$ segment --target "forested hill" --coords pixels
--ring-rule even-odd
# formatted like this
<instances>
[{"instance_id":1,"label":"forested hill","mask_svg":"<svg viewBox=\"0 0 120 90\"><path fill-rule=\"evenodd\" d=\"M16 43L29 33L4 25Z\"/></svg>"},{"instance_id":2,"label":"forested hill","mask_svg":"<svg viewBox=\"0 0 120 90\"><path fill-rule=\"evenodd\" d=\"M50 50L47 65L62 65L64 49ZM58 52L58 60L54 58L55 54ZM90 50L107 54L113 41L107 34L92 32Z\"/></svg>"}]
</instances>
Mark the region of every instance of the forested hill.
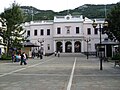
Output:
<instances>
[{"instance_id":1,"label":"forested hill","mask_svg":"<svg viewBox=\"0 0 120 90\"><path fill-rule=\"evenodd\" d=\"M112 8L116 5L114 4L100 5L89 4L85 4L85 5L78 7L74 9L64 10L59 12L55 12L51 10L40 10L34 7L30 6L21 6L21 8L24 12L26 15L26 21L31 21L33 17L33 21L34 20L53 20L53 17L56 15L65 15L69 14L74 15L84 15L85 17L92 18L104 18L105 16L105 10L107 15L110 11L111 9ZM33 16L32 15L33 13Z\"/></svg>"}]
</instances>

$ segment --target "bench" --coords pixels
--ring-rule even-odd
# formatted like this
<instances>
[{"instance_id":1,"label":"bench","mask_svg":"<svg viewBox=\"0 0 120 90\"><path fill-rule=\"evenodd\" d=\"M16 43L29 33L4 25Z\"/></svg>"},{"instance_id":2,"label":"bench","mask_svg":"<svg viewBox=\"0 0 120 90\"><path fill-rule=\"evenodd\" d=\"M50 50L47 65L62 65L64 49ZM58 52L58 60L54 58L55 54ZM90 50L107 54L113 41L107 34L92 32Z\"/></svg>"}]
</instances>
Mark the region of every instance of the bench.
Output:
<instances>
[{"instance_id":1,"label":"bench","mask_svg":"<svg viewBox=\"0 0 120 90\"><path fill-rule=\"evenodd\" d=\"M120 67L120 60L114 60L115 62L114 66L116 67L116 65L119 65Z\"/></svg>"}]
</instances>

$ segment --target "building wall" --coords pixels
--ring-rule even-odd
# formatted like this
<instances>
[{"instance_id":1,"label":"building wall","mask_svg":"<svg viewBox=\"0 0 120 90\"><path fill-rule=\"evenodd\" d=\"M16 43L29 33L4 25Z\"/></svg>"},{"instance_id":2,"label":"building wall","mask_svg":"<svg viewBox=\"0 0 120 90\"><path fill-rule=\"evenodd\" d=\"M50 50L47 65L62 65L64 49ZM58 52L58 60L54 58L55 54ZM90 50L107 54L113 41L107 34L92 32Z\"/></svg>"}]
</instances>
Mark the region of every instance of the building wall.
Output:
<instances>
[{"instance_id":1,"label":"building wall","mask_svg":"<svg viewBox=\"0 0 120 90\"><path fill-rule=\"evenodd\" d=\"M92 25L93 21L92 20L87 18L83 18L81 14L81 16L75 16L67 15L65 16L55 16L53 21L41 21L35 22L32 21L28 23L25 23L24 27L26 30L26 31L30 30L30 34L29 39L32 43L39 45L42 45L37 41L44 41L41 43L43 44L44 52L45 53L54 53L52 52L56 51L56 44L57 42L61 42L62 43L61 48L62 46L62 52L65 52L66 48L66 42L70 42L72 46L72 51L70 52L75 52L75 42L81 43L79 44L81 45L80 47L81 51L79 52L86 52L87 50L87 42L84 40L89 39L91 40L88 43L88 48L89 52L94 52L96 51L95 46L96 43L99 43L99 37L100 39L99 33L99 29L97 34L96 35L94 29ZM40 34L40 30L43 29L44 31L44 35L41 36ZM104 34L103 34L102 35L102 41L108 36ZM57 28L61 28L61 32L59 35L57 32ZM77 35L76 32L76 27L79 27L79 32ZM50 29L50 35L47 35L47 29ZM34 34L34 30L37 30L37 34L35 37ZM104 23L103 21L99 21L96 23ZM88 34L88 29L90 29L90 34ZM27 33L24 35L27 36ZM99 27L100 26L96 27L99 28ZM69 30L69 34L68 32Z\"/></svg>"},{"instance_id":2,"label":"building wall","mask_svg":"<svg viewBox=\"0 0 120 90\"><path fill-rule=\"evenodd\" d=\"M2 45L0 45L0 56L1 54L6 52L5 49L6 48ZM0 42L3 43L3 39L4 38L0 37ZM0 21L0 30L2 27L2 23ZM0 19L1 19L1 18L0 17Z\"/></svg>"},{"instance_id":3,"label":"building wall","mask_svg":"<svg viewBox=\"0 0 120 90\"><path fill-rule=\"evenodd\" d=\"M27 31L30 30L30 36L28 38L31 42L35 44L40 46L40 47L35 49L39 49L41 47L41 44L43 44L44 50L43 54L44 53L49 53L53 52L53 22L35 22L31 21L33 22L27 23L26 22L24 27L26 30L25 36L27 36ZM41 29L45 30L44 31L44 35L40 35ZM50 29L50 35L47 35L47 29ZM37 30L37 34L35 37L34 33L34 30ZM50 50L48 50L48 45L50 48ZM34 49L36 48L32 48L32 50ZM40 43L41 42L43 43Z\"/></svg>"}]
</instances>

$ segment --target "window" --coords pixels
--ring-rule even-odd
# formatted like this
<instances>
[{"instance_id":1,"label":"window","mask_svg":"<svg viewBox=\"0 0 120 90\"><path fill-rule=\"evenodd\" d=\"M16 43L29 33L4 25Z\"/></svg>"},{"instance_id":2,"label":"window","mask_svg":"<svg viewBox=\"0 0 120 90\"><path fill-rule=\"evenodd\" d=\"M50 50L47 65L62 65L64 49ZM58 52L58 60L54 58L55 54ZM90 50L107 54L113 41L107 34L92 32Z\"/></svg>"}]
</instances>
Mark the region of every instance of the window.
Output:
<instances>
[{"instance_id":1,"label":"window","mask_svg":"<svg viewBox=\"0 0 120 90\"><path fill-rule=\"evenodd\" d=\"M94 30L94 34L98 34L98 28L95 28Z\"/></svg>"},{"instance_id":2,"label":"window","mask_svg":"<svg viewBox=\"0 0 120 90\"><path fill-rule=\"evenodd\" d=\"M48 49L49 51L50 49L50 44L47 45Z\"/></svg>"},{"instance_id":3,"label":"window","mask_svg":"<svg viewBox=\"0 0 120 90\"><path fill-rule=\"evenodd\" d=\"M70 26L65 26L66 28L66 34L70 34Z\"/></svg>"},{"instance_id":4,"label":"window","mask_svg":"<svg viewBox=\"0 0 120 90\"><path fill-rule=\"evenodd\" d=\"M27 31L27 36L30 36L30 30Z\"/></svg>"},{"instance_id":5,"label":"window","mask_svg":"<svg viewBox=\"0 0 120 90\"><path fill-rule=\"evenodd\" d=\"M45 30L41 29L40 35L44 35L44 31Z\"/></svg>"},{"instance_id":6,"label":"window","mask_svg":"<svg viewBox=\"0 0 120 90\"><path fill-rule=\"evenodd\" d=\"M70 34L70 30L68 28L67 33L68 34Z\"/></svg>"},{"instance_id":7,"label":"window","mask_svg":"<svg viewBox=\"0 0 120 90\"><path fill-rule=\"evenodd\" d=\"M87 34L90 35L91 33L91 28L87 28Z\"/></svg>"},{"instance_id":8,"label":"window","mask_svg":"<svg viewBox=\"0 0 120 90\"><path fill-rule=\"evenodd\" d=\"M71 17L66 17L67 20L71 19L69 18Z\"/></svg>"},{"instance_id":9,"label":"window","mask_svg":"<svg viewBox=\"0 0 120 90\"><path fill-rule=\"evenodd\" d=\"M61 28L57 28L57 34L61 34Z\"/></svg>"},{"instance_id":10,"label":"window","mask_svg":"<svg viewBox=\"0 0 120 90\"><path fill-rule=\"evenodd\" d=\"M79 27L76 27L76 34L79 34Z\"/></svg>"},{"instance_id":11,"label":"window","mask_svg":"<svg viewBox=\"0 0 120 90\"><path fill-rule=\"evenodd\" d=\"M50 29L47 29L47 35L50 35Z\"/></svg>"},{"instance_id":12,"label":"window","mask_svg":"<svg viewBox=\"0 0 120 90\"><path fill-rule=\"evenodd\" d=\"M34 30L34 36L37 36L37 30Z\"/></svg>"}]
</instances>

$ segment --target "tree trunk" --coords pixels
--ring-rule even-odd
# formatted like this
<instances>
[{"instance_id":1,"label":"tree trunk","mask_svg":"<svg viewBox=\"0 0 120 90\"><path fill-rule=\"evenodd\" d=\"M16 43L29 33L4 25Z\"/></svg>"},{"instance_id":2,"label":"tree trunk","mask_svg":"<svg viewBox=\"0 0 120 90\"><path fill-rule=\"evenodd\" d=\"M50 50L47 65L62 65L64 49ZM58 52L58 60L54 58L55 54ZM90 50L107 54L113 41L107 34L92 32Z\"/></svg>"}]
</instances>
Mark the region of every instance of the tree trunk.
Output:
<instances>
[{"instance_id":1,"label":"tree trunk","mask_svg":"<svg viewBox=\"0 0 120 90\"><path fill-rule=\"evenodd\" d=\"M9 39L7 42L7 57L10 53L9 52L10 44Z\"/></svg>"}]
</instances>

